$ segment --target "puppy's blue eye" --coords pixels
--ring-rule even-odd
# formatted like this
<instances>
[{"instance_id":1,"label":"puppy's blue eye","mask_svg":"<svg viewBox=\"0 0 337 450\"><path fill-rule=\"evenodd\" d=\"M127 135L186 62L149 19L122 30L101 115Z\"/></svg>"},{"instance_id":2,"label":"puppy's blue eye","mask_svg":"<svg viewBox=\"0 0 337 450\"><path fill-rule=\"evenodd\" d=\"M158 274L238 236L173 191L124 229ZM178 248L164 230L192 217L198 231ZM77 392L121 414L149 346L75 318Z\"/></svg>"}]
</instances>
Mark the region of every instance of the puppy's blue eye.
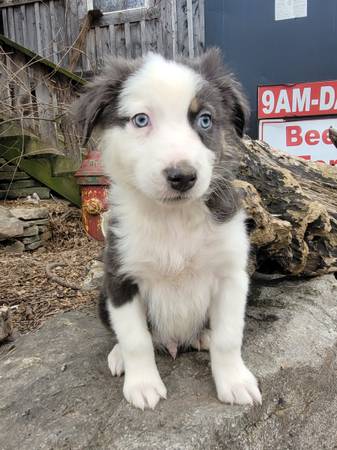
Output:
<instances>
[{"instance_id":1,"label":"puppy's blue eye","mask_svg":"<svg viewBox=\"0 0 337 450\"><path fill-rule=\"evenodd\" d=\"M138 113L140 114L136 114L132 119L132 121L135 126L139 128L143 128L148 126L150 123L150 119L148 115L144 113Z\"/></svg>"},{"instance_id":2,"label":"puppy's blue eye","mask_svg":"<svg viewBox=\"0 0 337 450\"><path fill-rule=\"evenodd\" d=\"M197 123L199 127L206 130L212 127L212 118L210 114L206 113L204 113L199 116L197 120Z\"/></svg>"}]
</instances>

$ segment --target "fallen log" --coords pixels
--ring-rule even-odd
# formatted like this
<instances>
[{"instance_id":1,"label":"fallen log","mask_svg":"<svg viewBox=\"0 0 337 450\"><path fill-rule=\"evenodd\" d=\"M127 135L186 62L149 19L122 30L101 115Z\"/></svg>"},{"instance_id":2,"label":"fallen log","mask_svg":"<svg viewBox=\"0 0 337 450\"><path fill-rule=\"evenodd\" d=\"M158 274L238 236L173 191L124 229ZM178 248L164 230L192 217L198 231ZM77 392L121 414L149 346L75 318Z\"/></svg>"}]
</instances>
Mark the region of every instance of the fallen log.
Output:
<instances>
[{"instance_id":1,"label":"fallen log","mask_svg":"<svg viewBox=\"0 0 337 450\"><path fill-rule=\"evenodd\" d=\"M242 194L244 205L248 213L248 224L252 246L252 272L256 271L266 274L280 274L294 276L313 276L337 271L337 168L325 164L308 162L272 149L264 142L245 139L238 178L234 183Z\"/></svg>"}]
</instances>

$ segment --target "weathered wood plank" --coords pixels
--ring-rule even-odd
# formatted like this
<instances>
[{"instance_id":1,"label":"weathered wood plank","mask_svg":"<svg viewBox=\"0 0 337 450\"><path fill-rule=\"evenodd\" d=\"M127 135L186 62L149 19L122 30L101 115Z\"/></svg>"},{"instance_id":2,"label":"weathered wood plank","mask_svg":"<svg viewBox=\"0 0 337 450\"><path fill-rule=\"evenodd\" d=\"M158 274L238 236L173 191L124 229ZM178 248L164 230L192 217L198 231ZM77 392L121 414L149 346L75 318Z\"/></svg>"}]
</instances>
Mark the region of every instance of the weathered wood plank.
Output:
<instances>
[{"instance_id":1,"label":"weathered wood plank","mask_svg":"<svg viewBox=\"0 0 337 450\"><path fill-rule=\"evenodd\" d=\"M67 29L69 40L69 45L71 45L76 41L79 31L80 26L79 24L78 17L77 0L73 0L69 2L67 2L67 6L65 10L65 14L67 25Z\"/></svg>"},{"instance_id":2,"label":"weathered wood plank","mask_svg":"<svg viewBox=\"0 0 337 450\"><path fill-rule=\"evenodd\" d=\"M24 4L26 4L24 5L38 2L42 2L44 0L8 0L0 3L0 9L5 8L7 8L13 6L19 6Z\"/></svg>"},{"instance_id":3,"label":"weathered wood plank","mask_svg":"<svg viewBox=\"0 0 337 450\"><path fill-rule=\"evenodd\" d=\"M41 78L38 83L35 89L39 116L39 129L40 135L43 141L50 142L57 147L58 142L56 128L55 123L52 121L54 117L52 107L52 98L50 90L47 84L47 80L43 78L43 71L40 76Z\"/></svg>"},{"instance_id":4,"label":"weathered wood plank","mask_svg":"<svg viewBox=\"0 0 337 450\"><path fill-rule=\"evenodd\" d=\"M124 25L125 40L126 54L127 57L131 58L132 52L131 42L130 23L128 22L127 21Z\"/></svg>"},{"instance_id":5,"label":"weathered wood plank","mask_svg":"<svg viewBox=\"0 0 337 450\"><path fill-rule=\"evenodd\" d=\"M66 3L65 13L66 25L68 40L67 45L69 53L69 64L72 65L72 61L77 59L78 54L77 45L77 41L80 31L80 23L78 19L78 0L73 0Z\"/></svg>"},{"instance_id":6,"label":"weathered wood plank","mask_svg":"<svg viewBox=\"0 0 337 450\"><path fill-rule=\"evenodd\" d=\"M109 32L110 50L111 54L115 56L116 54L116 44L115 29L114 25L109 25L108 30L109 28Z\"/></svg>"},{"instance_id":7,"label":"weathered wood plank","mask_svg":"<svg viewBox=\"0 0 337 450\"><path fill-rule=\"evenodd\" d=\"M165 56L171 58L173 57L172 26L172 0L170 0L165 2L161 2L161 15L160 20L161 28L161 32Z\"/></svg>"},{"instance_id":8,"label":"weathered wood plank","mask_svg":"<svg viewBox=\"0 0 337 450\"><path fill-rule=\"evenodd\" d=\"M54 0L50 0L49 4L50 12L51 33L52 39L52 58L53 62L57 64L58 60L58 49L57 44L56 17L55 9Z\"/></svg>"},{"instance_id":9,"label":"weathered wood plank","mask_svg":"<svg viewBox=\"0 0 337 450\"><path fill-rule=\"evenodd\" d=\"M69 67L69 38L67 34L66 18L64 4L59 1L54 1L55 21L55 33L54 38L56 42L57 46L57 63L63 67Z\"/></svg>"},{"instance_id":10,"label":"weathered wood plank","mask_svg":"<svg viewBox=\"0 0 337 450\"><path fill-rule=\"evenodd\" d=\"M8 57L4 52L4 51L0 45L0 60L2 65L2 69L0 73L0 81L1 79L0 88L0 93L3 105L6 105L6 109L1 112L5 114L7 110L7 107L10 108L12 103L11 99L11 95L9 81L9 74L6 68L8 59Z\"/></svg>"},{"instance_id":11,"label":"weathered wood plank","mask_svg":"<svg viewBox=\"0 0 337 450\"><path fill-rule=\"evenodd\" d=\"M52 45L52 39L51 24L50 13L49 2L47 3L40 3L40 10L41 32L41 36L42 48L43 56L51 60L52 60L52 52L53 54Z\"/></svg>"},{"instance_id":12,"label":"weathered wood plank","mask_svg":"<svg viewBox=\"0 0 337 450\"><path fill-rule=\"evenodd\" d=\"M145 35L145 39L146 51L147 52L151 51L154 52L158 51L158 22L154 20L150 20L152 21L146 21Z\"/></svg>"},{"instance_id":13,"label":"weathered wood plank","mask_svg":"<svg viewBox=\"0 0 337 450\"><path fill-rule=\"evenodd\" d=\"M97 66L96 62L96 58L95 37L95 30L93 27L89 32L86 41L86 70L92 71L94 74L96 71Z\"/></svg>"},{"instance_id":14,"label":"weathered wood plank","mask_svg":"<svg viewBox=\"0 0 337 450\"><path fill-rule=\"evenodd\" d=\"M17 89L15 93L14 104L17 113L17 117L21 117L21 124L24 128L31 129L33 124L31 119L29 118L32 114L32 109L31 86L31 82L29 74L27 68L27 62L26 57L20 53L16 53L10 56L13 62L12 69L15 73L15 77L14 79Z\"/></svg>"},{"instance_id":15,"label":"weathered wood plank","mask_svg":"<svg viewBox=\"0 0 337 450\"><path fill-rule=\"evenodd\" d=\"M189 57L194 57L194 35L193 18L195 18L195 16L193 16L193 11L192 0L187 0L186 6L187 22L188 42L188 47Z\"/></svg>"},{"instance_id":16,"label":"weathered wood plank","mask_svg":"<svg viewBox=\"0 0 337 450\"><path fill-rule=\"evenodd\" d=\"M80 77L75 74L70 72L64 68L58 67L49 60L42 58L40 58L38 54L25 48L3 36L0 35L0 43L2 43L6 46L24 54L29 58L30 58L31 62L38 62L45 66L48 69L52 69L53 71L63 75L67 78L79 84L85 84L85 81Z\"/></svg>"},{"instance_id":17,"label":"weathered wood plank","mask_svg":"<svg viewBox=\"0 0 337 450\"><path fill-rule=\"evenodd\" d=\"M109 27L101 27L101 39L103 64L104 64L105 58L109 55L111 54L110 42Z\"/></svg>"},{"instance_id":18,"label":"weathered wood plank","mask_svg":"<svg viewBox=\"0 0 337 450\"><path fill-rule=\"evenodd\" d=\"M157 20L156 18L155 22L156 26L157 40L157 50L160 54L164 55L165 53L163 38L161 30L161 25L160 20Z\"/></svg>"},{"instance_id":19,"label":"weathered wood plank","mask_svg":"<svg viewBox=\"0 0 337 450\"><path fill-rule=\"evenodd\" d=\"M119 56L124 57L126 56L125 39L124 26L121 24L115 26L116 46L116 55Z\"/></svg>"},{"instance_id":20,"label":"weathered wood plank","mask_svg":"<svg viewBox=\"0 0 337 450\"><path fill-rule=\"evenodd\" d=\"M15 40L16 39L15 34L15 26L14 19L13 8L11 7L7 9L8 28L8 37L13 40Z\"/></svg>"},{"instance_id":21,"label":"weathered wood plank","mask_svg":"<svg viewBox=\"0 0 337 450\"><path fill-rule=\"evenodd\" d=\"M158 6L151 8L142 8L132 9L124 11L114 12L105 14L96 21L95 25L107 26L112 25L123 24L129 22L138 22L142 20L149 20L156 19L160 18L160 9Z\"/></svg>"},{"instance_id":22,"label":"weathered wood plank","mask_svg":"<svg viewBox=\"0 0 337 450\"><path fill-rule=\"evenodd\" d=\"M21 11L20 7L14 7L16 8L12 8L13 12L14 23L15 35L15 40L22 45L23 45L23 32L22 28Z\"/></svg>"},{"instance_id":23,"label":"weathered wood plank","mask_svg":"<svg viewBox=\"0 0 337 450\"><path fill-rule=\"evenodd\" d=\"M8 37L9 37L8 21L7 18L7 11L5 8L1 11L2 13L2 18L4 31L4 35Z\"/></svg>"},{"instance_id":24,"label":"weathered wood plank","mask_svg":"<svg viewBox=\"0 0 337 450\"><path fill-rule=\"evenodd\" d=\"M78 0L78 15L77 19L79 22L79 28L80 30L84 22L87 18L87 8L86 1L82 0ZM79 61L78 62L78 66L77 70L81 69L82 70L87 70L86 67L86 62L85 49L86 45L84 43L82 50L83 52Z\"/></svg>"},{"instance_id":25,"label":"weathered wood plank","mask_svg":"<svg viewBox=\"0 0 337 450\"><path fill-rule=\"evenodd\" d=\"M38 3L34 3L35 17L35 21L37 40L37 50L36 50L39 55L43 56L43 49L41 33L41 29L40 12L40 4Z\"/></svg>"},{"instance_id":26,"label":"weathered wood plank","mask_svg":"<svg viewBox=\"0 0 337 450\"><path fill-rule=\"evenodd\" d=\"M205 47L205 0L199 0L199 19L200 17L199 24L199 29L200 43L199 48L201 54L204 51Z\"/></svg>"},{"instance_id":27,"label":"weathered wood plank","mask_svg":"<svg viewBox=\"0 0 337 450\"><path fill-rule=\"evenodd\" d=\"M142 55L145 55L146 51L146 24L144 19L140 21L141 37L141 47Z\"/></svg>"},{"instance_id":28,"label":"weathered wood plank","mask_svg":"<svg viewBox=\"0 0 337 450\"><path fill-rule=\"evenodd\" d=\"M177 27L178 29L177 18L177 7L176 0L171 0L172 4L171 10L172 30L172 50L173 58L175 59L177 55L178 47L178 34Z\"/></svg>"},{"instance_id":29,"label":"weathered wood plank","mask_svg":"<svg viewBox=\"0 0 337 450\"><path fill-rule=\"evenodd\" d=\"M22 42L24 46L27 46L27 37L28 31L27 33L26 18L26 7L25 5L21 5L20 9L21 15L21 24L23 36L23 40Z\"/></svg>"},{"instance_id":30,"label":"weathered wood plank","mask_svg":"<svg viewBox=\"0 0 337 450\"><path fill-rule=\"evenodd\" d=\"M29 49L37 52L37 38L36 21L34 4L30 4L25 6L26 27L27 31L26 42L25 48L26 47Z\"/></svg>"},{"instance_id":31,"label":"weathered wood plank","mask_svg":"<svg viewBox=\"0 0 337 450\"><path fill-rule=\"evenodd\" d=\"M177 52L179 55L188 56L189 54L188 32L187 9L187 0L182 0L177 2L176 1L177 7L177 44L178 42L177 48Z\"/></svg>"},{"instance_id":32,"label":"weathered wood plank","mask_svg":"<svg viewBox=\"0 0 337 450\"><path fill-rule=\"evenodd\" d=\"M96 26L95 29L95 43L96 51L97 65L100 66L102 65L103 61L103 54L102 37L101 28L100 26Z\"/></svg>"},{"instance_id":33,"label":"weathered wood plank","mask_svg":"<svg viewBox=\"0 0 337 450\"><path fill-rule=\"evenodd\" d=\"M131 51L131 57L134 58L140 57L142 55L141 36L141 26L139 22L133 22L135 23L130 23L130 31Z\"/></svg>"}]
</instances>

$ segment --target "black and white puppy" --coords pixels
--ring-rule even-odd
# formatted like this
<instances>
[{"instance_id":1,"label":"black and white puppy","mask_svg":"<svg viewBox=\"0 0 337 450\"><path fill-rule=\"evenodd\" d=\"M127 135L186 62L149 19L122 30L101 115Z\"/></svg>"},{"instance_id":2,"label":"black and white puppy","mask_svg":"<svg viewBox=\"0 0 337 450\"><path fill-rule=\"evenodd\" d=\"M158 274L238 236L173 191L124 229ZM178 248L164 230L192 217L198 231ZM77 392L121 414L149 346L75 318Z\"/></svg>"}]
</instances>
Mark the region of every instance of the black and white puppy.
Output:
<instances>
[{"instance_id":1,"label":"black and white puppy","mask_svg":"<svg viewBox=\"0 0 337 450\"><path fill-rule=\"evenodd\" d=\"M244 404L261 403L261 395L255 378L242 361L241 352L248 281L246 270L249 245L245 227L245 215L239 206L237 196L231 184L240 149L247 109L239 86L225 70L220 53L212 48L198 59L175 62L153 53L133 62L116 58L88 88L77 104L77 112L84 137L88 140L94 128L98 129L105 168L113 183L111 189L111 220L108 231L105 260L105 284L101 302L101 316L115 331L118 341L108 357L108 364L113 375L125 374L123 394L132 405L141 408L154 408L161 398L166 398L166 390L156 366L154 347L165 347L174 357L178 348L192 346L210 350L212 371L219 400L230 403Z\"/></svg>"}]
</instances>

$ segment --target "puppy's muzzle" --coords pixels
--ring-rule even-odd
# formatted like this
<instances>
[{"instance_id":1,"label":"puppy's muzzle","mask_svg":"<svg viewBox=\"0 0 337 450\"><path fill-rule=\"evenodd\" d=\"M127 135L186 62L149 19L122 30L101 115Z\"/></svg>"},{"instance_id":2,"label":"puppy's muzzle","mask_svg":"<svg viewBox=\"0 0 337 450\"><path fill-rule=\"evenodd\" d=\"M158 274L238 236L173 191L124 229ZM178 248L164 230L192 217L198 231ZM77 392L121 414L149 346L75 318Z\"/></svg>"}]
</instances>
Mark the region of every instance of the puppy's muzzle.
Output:
<instances>
[{"instance_id":1,"label":"puppy's muzzle","mask_svg":"<svg viewBox=\"0 0 337 450\"><path fill-rule=\"evenodd\" d=\"M197 172L193 167L186 163L181 163L181 164L164 169L164 174L166 178L169 185L173 190L181 192L185 192L191 189L195 185L197 178Z\"/></svg>"}]
</instances>

